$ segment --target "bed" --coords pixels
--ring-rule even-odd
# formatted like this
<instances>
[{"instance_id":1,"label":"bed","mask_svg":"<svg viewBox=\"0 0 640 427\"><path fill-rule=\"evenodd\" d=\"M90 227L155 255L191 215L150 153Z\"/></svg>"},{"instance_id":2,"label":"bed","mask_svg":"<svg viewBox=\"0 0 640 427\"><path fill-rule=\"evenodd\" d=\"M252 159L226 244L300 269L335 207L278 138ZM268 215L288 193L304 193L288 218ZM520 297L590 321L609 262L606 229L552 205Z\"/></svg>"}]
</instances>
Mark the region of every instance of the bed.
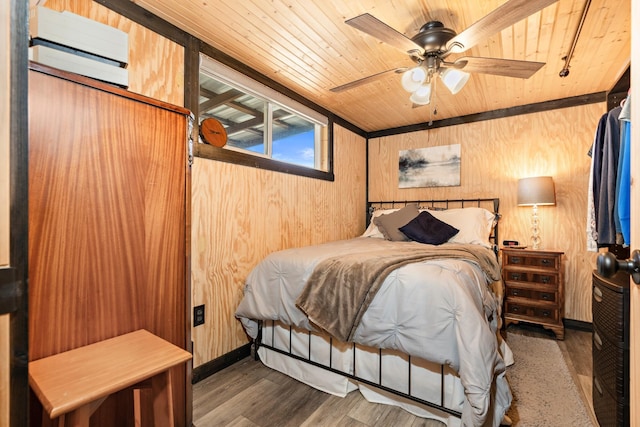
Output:
<instances>
[{"instance_id":1,"label":"bed","mask_svg":"<svg viewBox=\"0 0 640 427\"><path fill-rule=\"evenodd\" d=\"M511 352L499 335L502 285L496 254L499 199L393 202L371 202L368 207L369 225L365 233L357 238L280 251L269 255L252 270L246 281L243 298L236 312L248 335L254 340L256 354L264 364L323 391L341 396L358 389L368 401L399 406L418 416L440 420L449 426L499 426L511 402L511 393L505 377L506 366L513 362Z\"/></svg>"}]
</instances>

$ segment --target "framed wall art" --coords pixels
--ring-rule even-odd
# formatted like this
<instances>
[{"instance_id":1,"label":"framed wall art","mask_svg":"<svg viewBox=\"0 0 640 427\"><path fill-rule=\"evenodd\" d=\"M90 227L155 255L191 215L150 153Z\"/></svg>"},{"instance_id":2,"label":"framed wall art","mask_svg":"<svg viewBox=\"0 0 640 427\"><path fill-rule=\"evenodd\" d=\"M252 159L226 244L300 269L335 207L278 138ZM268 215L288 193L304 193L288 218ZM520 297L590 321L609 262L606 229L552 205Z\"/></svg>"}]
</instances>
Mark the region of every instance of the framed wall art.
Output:
<instances>
[{"instance_id":1,"label":"framed wall art","mask_svg":"<svg viewBox=\"0 0 640 427\"><path fill-rule=\"evenodd\" d=\"M399 188L432 187L460 186L460 167L461 163L460 144L449 145L417 149L403 150L399 151Z\"/></svg>"}]
</instances>

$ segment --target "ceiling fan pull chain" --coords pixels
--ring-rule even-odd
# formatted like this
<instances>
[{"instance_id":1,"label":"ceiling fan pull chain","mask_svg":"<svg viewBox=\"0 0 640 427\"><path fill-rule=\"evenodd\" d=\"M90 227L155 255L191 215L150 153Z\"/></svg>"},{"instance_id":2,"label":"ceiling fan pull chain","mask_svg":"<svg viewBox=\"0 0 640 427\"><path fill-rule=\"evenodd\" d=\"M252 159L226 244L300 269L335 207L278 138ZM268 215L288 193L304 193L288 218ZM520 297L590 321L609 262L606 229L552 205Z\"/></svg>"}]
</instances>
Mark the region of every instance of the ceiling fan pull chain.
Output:
<instances>
[{"instance_id":1,"label":"ceiling fan pull chain","mask_svg":"<svg viewBox=\"0 0 640 427\"><path fill-rule=\"evenodd\" d=\"M430 112L429 117L430 119L428 123L428 127L433 125L433 115L437 115L437 85L435 79L434 80L432 84L433 95L432 99L434 100L433 109L433 111L430 107L429 112Z\"/></svg>"}]
</instances>

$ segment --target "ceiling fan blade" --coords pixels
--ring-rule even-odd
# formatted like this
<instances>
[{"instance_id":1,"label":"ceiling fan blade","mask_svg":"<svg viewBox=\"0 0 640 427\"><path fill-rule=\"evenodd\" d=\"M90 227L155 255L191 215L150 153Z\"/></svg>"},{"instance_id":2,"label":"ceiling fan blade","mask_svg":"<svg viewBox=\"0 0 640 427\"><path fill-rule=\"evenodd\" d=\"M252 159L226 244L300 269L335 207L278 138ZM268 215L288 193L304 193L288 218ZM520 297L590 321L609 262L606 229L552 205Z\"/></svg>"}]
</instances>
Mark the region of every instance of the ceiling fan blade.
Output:
<instances>
[{"instance_id":1,"label":"ceiling fan blade","mask_svg":"<svg viewBox=\"0 0 640 427\"><path fill-rule=\"evenodd\" d=\"M518 22L531 15L556 2L558 0L509 0L493 11L473 24L450 40L447 44L447 53L459 53L469 49L490 36Z\"/></svg>"},{"instance_id":2,"label":"ceiling fan blade","mask_svg":"<svg viewBox=\"0 0 640 427\"><path fill-rule=\"evenodd\" d=\"M527 79L537 72L545 63L540 62L513 60L477 57L462 57L453 62L453 67L459 69L472 73L479 73Z\"/></svg>"},{"instance_id":3,"label":"ceiling fan blade","mask_svg":"<svg viewBox=\"0 0 640 427\"><path fill-rule=\"evenodd\" d=\"M345 23L378 39L404 52L419 51L422 55L423 49L409 38L368 13L366 13L345 21Z\"/></svg>"},{"instance_id":4,"label":"ceiling fan blade","mask_svg":"<svg viewBox=\"0 0 640 427\"><path fill-rule=\"evenodd\" d=\"M331 92L340 92L351 89L358 86L376 81L392 73L396 73L397 74L405 72L409 68L405 67L397 68L385 71L366 77L362 78L340 86L330 89Z\"/></svg>"}]
</instances>

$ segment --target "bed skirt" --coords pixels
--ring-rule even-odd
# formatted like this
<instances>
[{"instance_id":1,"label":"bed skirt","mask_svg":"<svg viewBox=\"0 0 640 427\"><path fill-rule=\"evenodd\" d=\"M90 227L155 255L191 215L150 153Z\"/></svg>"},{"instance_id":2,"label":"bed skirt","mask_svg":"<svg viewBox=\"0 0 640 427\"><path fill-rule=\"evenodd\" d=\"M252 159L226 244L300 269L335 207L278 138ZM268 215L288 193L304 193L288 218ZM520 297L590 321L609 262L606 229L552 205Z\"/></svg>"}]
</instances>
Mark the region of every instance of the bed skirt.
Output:
<instances>
[{"instance_id":1,"label":"bed skirt","mask_svg":"<svg viewBox=\"0 0 640 427\"><path fill-rule=\"evenodd\" d=\"M464 400L464 390L457 373L447 366L430 362L392 350L381 350L356 344L340 342L325 334L290 327L279 322L267 321L262 324L257 353L261 361L267 366L319 390L342 397L357 389L367 401L398 406L419 417L439 420L450 427L457 427L461 425L460 417Z\"/></svg>"}]
</instances>

